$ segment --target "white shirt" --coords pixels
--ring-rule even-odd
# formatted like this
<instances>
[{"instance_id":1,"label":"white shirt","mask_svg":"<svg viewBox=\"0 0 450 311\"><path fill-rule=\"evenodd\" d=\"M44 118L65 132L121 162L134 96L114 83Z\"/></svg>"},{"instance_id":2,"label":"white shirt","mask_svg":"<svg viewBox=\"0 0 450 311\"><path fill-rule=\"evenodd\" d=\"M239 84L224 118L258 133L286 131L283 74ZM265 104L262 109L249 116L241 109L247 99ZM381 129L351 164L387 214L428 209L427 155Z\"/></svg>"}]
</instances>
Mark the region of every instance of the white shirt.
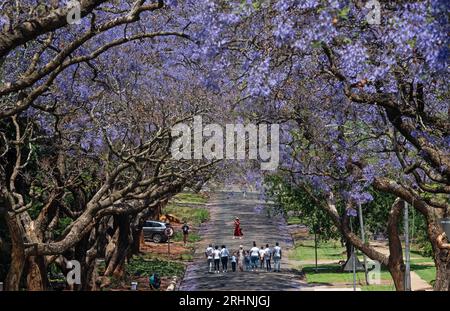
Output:
<instances>
[{"instance_id":1,"label":"white shirt","mask_svg":"<svg viewBox=\"0 0 450 311\"><path fill-rule=\"evenodd\" d=\"M266 258L270 258L271 250L268 246L266 249L265 247L264 253L265 251L265 256Z\"/></svg>"},{"instance_id":2,"label":"white shirt","mask_svg":"<svg viewBox=\"0 0 450 311\"><path fill-rule=\"evenodd\" d=\"M256 257L259 256L259 248L257 247L252 247L250 251L251 255L252 256Z\"/></svg>"},{"instance_id":3,"label":"white shirt","mask_svg":"<svg viewBox=\"0 0 450 311\"><path fill-rule=\"evenodd\" d=\"M259 251L259 255L260 257L264 257L265 253L265 251L262 247Z\"/></svg>"},{"instance_id":4,"label":"white shirt","mask_svg":"<svg viewBox=\"0 0 450 311\"><path fill-rule=\"evenodd\" d=\"M227 257L229 256L229 252L228 249L224 248L220 251L221 257Z\"/></svg>"},{"instance_id":5,"label":"white shirt","mask_svg":"<svg viewBox=\"0 0 450 311\"><path fill-rule=\"evenodd\" d=\"M221 251L218 249L216 249L213 251L214 259L220 259L220 257Z\"/></svg>"},{"instance_id":6,"label":"white shirt","mask_svg":"<svg viewBox=\"0 0 450 311\"><path fill-rule=\"evenodd\" d=\"M275 246L274 249L274 257L281 257L281 247L279 246Z\"/></svg>"},{"instance_id":7,"label":"white shirt","mask_svg":"<svg viewBox=\"0 0 450 311\"><path fill-rule=\"evenodd\" d=\"M211 247L207 247L206 250L207 257L208 259L212 259L213 251L214 249Z\"/></svg>"}]
</instances>

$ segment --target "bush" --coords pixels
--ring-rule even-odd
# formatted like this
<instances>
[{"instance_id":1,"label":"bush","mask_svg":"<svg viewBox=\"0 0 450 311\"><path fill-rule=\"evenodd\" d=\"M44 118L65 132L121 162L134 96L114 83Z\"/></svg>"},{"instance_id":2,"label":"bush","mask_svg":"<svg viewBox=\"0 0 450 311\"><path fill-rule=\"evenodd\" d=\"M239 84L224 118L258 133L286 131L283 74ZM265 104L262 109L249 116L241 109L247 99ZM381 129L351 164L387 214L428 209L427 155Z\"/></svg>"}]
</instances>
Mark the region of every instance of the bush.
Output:
<instances>
[{"instance_id":1,"label":"bush","mask_svg":"<svg viewBox=\"0 0 450 311\"><path fill-rule=\"evenodd\" d=\"M201 209L196 209L195 214L197 216L195 216L200 222L201 223L206 222L209 218L209 211L207 209L199 208Z\"/></svg>"},{"instance_id":2,"label":"bush","mask_svg":"<svg viewBox=\"0 0 450 311\"><path fill-rule=\"evenodd\" d=\"M128 275L145 276L150 276L154 273L158 273L162 277L168 277L176 275L177 276L181 276L184 272L184 265L178 262L156 259L145 259L141 257L133 257L126 267L126 271Z\"/></svg>"}]
</instances>

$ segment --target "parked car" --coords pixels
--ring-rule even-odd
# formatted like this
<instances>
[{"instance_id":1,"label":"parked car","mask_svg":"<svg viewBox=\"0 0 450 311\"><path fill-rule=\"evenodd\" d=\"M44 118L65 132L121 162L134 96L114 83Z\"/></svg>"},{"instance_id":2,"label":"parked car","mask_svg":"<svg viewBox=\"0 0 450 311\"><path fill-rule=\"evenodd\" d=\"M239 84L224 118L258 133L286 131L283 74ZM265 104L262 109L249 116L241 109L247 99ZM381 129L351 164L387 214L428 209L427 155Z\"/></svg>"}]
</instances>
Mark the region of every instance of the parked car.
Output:
<instances>
[{"instance_id":1,"label":"parked car","mask_svg":"<svg viewBox=\"0 0 450 311\"><path fill-rule=\"evenodd\" d=\"M162 222L156 221L146 221L144 224L143 228L144 240L148 240L152 241L156 243L159 243L167 241L167 238L164 232L166 228L166 224Z\"/></svg>"}]
</instances>

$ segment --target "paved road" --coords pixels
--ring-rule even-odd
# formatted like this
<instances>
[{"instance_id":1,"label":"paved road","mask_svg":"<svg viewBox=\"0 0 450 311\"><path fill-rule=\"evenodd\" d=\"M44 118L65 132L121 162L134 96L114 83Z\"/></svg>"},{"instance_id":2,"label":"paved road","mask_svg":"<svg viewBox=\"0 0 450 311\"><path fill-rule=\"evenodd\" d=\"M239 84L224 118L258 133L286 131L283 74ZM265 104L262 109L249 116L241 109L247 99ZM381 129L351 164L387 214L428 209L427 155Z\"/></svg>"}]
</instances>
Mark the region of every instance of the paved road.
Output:
<instances>
[{"instance_id":1,"label":"paved road","mask_svg":"<svg viewBox=\"0 0 450 311\"><path fill-rule=\"evenodd\" d=\"M230 193L216 193L209 203L211 219L201 232L203 238L195 252L194 261L188 268L179 290L298 290L309 285L300 280L299 272L290 268L286 255L282 262L282 273L266 272L231 272L218 274L209 273L204 255L204 251L209 243L221 245L225 244L231 253L239 248L240 243L247 249L251 248L252 241L256 241L258 247L267 243L272 246L278 241L285 254L292 245L292 239L281 217L270 217L264 203L258 200L258 196L254 194ZM234 226L233 221L236 216L240 218L244 236L242 240L232 238Z\"/></svg>"}]
</instances>

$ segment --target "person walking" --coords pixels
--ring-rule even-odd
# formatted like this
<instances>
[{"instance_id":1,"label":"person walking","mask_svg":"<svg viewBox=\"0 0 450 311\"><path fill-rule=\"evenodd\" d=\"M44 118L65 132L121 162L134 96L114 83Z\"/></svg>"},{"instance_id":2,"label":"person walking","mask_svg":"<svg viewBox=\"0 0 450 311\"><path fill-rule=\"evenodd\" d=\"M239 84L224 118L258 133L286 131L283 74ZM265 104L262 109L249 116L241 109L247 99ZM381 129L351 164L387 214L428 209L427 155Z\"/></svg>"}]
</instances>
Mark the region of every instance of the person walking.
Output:
<instances>
[{"instance_id":1,"label":"person walking","mask_svg":"<svg viewBox=\"0 0 450 311\"><path fill-rule=\"evenodd\" d=\"M252 271L256 271L257 269L257 265L259 257L259 249L256 245L256 244L255 240L253 243L253 247L250 250L250 257L251 261Z\"/></svg>"},{"instance_id":2,"label":"person walking","mask_svg":"<svg viewBox=\"0 0 450 311\"><path fill-rule=\"evenodd\" d=\"M215 273L220 273L220 259L221 251L220 251L218 246L216 245L214 250L213 253L214 265Z\"/></svg>"},{"instance_id":3,"label":"person walking","mask_svg":"<svg viewBox=\"0 0 450 311\"><path fill-rule=\"evenodd\" d=\"M205 251L205 255L207 259L209 269L209 273L212 273L213 265L213 257L214 247L213 249L212 244L209 244Z\"/></svg>"},{"instance_id":4,"label":"person walking","mask_svg":"<svg viewBox=\"0 0 450 311\"><path fill-rule=\"evenodd\" d=\"M245 251L245 260L244 258L245 263L245 267L246 271L250 271L251 269L251 260L249 251Z\"/></svg>"},{"instance_id":5,"label":"person walking","mask_svg":"<svg viewBox=\"0 0 450 311\"><path fill-rule=\"evenodd\" d=\"M271 268L271 258L272 252L269 246L269 244L266 244L266 247L264 251L265 253L264 257L266 266L266 269L269 273L272 269Z\"/></svg>"},{"instance_id":6,"label":"person walking","mask_svg":"<svg viewBox=\"0 0 450 311\"><path fill-rule=\"evenodd\" d=\"M223 273L225 273L227 272L227 268L229 256L230 254L228 250L225 245L222 245L222 248L220 252L221 259L222 265L222 269Z\"/></svg>"},{"instance_id":7,"label":"person walking","mask_svg":"<svg viewBox=\"0 0 450 311\"><path fill-rule=\"evenodd\" d=\"M238 217L236 217L234 221L234 230L233 239L240 238L238 239L242 239L243 234L242 231L240 221Z\"/></svg>"},{"instance_id":8,"label":"person walking","mask_svg":"<svg viewBox=\"0 0 450 311\"><path fill-rule=\"evenodd\" d=\"M241 272L245 271L244 270L245 252L243 248L243 245L240 245L238 252L238 263L239 271Z\"/></svg>"},{"instance_id":9,"label":"person walking","mask_svg":"<svg viewBox=\"0 0 450 311\"><path fill-rule=\"evenodd\" d=\"M182 227L183 237L184 246L186 246L188 238L190 228L189 227L186 221L184 221L184 223Z\"/></svg>"},{"instance_id":10,"label":"person walking","mask_svg":"<svg viewBox=\"0 0 450 311\"><path fill-rule=\"evenodd\" d=\"M260 246L262 247L259 249L259 253L260 269L263 270L264 268L264 264L265 250L264 246Z\"/></svg>"},{"instance_id":11,"label":"person walking","mask_svg":"<svg viewBox=\"0 0 450 311\"><path fill-rule=\"evenodd\" d=\"M278 242L276 242L276 246L273 249L274 270L276 272L280 272L280 267L282 255L282 252L281 247L280 247Z\"/></svg>"},{"instance_id":12,"label":"person walking","mask_svg":"<svg viewBox=\"0 0 450 311\"><path fill-rule=\"evenodd\" d=\"M232 272L236 272L237 259L236 255L238 254L235 252L234 252L231 258Z\"/></svg>"}]
</instances>

